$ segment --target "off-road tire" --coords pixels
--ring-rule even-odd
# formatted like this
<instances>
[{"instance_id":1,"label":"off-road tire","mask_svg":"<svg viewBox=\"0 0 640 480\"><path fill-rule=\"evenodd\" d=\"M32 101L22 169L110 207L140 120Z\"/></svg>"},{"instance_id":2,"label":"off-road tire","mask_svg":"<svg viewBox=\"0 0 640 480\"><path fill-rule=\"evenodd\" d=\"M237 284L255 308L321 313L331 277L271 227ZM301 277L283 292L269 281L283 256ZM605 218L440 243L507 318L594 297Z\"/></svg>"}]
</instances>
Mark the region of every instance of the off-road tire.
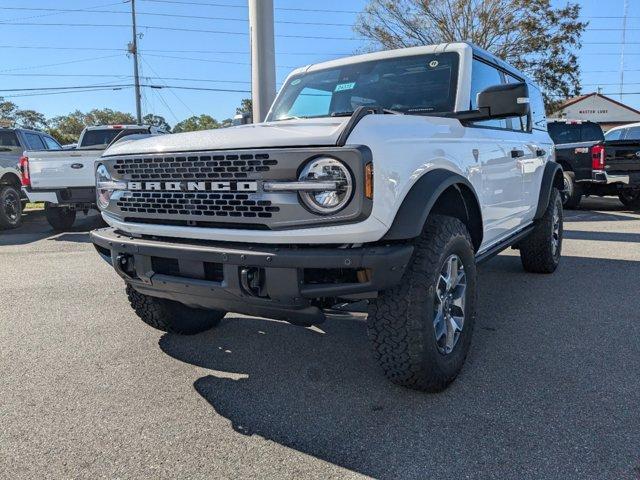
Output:
<instances>
[{"instance_id":1,"label":"off-road tire","mask_svg":"<svg viewBox=\"0 0 640 480\"><path fill-rule=\"evenodd\" d=\"M421 237L416 240L414 254L400 284L382 293L370 306L368 320L368 334L373 346L375 356L386 377L396 384L421 391L434 392L443 390L456 378L462 367L468 352L476 316L476 270L474 250L468 230L459 219L433 214L428 219ZM436 343L434 322L436 286L443 263L452 254L458 255L464 267L467 288L465 293L464 324L458 340L450 353L444 354L440 352Z\"/></svg>"},{"instance_id":2,"label":"off-road tire","mask_svg":"<svg viewBox=\"0 0 640 480\"><path fill-rule=\"evenodd\" d=\"M45 216L48 222L55 231L66 231L70 230L74 223L76 218L76 211L66 207L59 207L46 202L45 207Z\"/></svg>"},{"instance_id":3,"label":"off-road tire","mask_svg":"<svg viewBox=\"0 0 640 480\"><path fill-rule=\"evenodd\" d=\"M519 243L520 256L524 269L529 272L536 273L553 273L556 269L560 260L562 247L563 229L563 214L562 203L559 191L555 187L551 193L549 203L543 216L537 223L532 233ZM559 228L554 230L554 212L558 211L559 221ZM557 239L557 245L554 251L553 247L554 237Z\"/></svg>"},{"instance_id":4,"label":"off-road tire","mask_svg":"<svg viewBox=\"0 0 640 480\"><path fill-rule=\"evenodd\" d=\"M0 186L0 230L5 229L13 229L19 227L22 222L22 202L20 198L20 191L11 185Z\"/></svg>"},{"instance_id":5,"label":"off-road tire","mask_svg":"<svg viewBox=\"0 0 640 480\"><path fill-rule=\"evenodd\" d=\"M621 202L625 207L630 208L636 210L640 209L640 190L631 194L625 193L621 193L617 196Z\"/></svg>"},{"instance_id":6,"label":"off-road tire","mask_svg":"<svg viewBox=\"0 0 640 480\"><path fill-rule=\"evenodd\" d=\"M160 331L184 335L191 335L206 331L218 325L227 312L216 310L208 310L191 308L178 302L146 295L140 293L128 284L126 290L129 301L136 314L148 325Z\"/></svg>"},{"instance_id":7,"label":"off-road tire","mask_svg":"<svg viewBox=\"0 0 640 480\"><path fill-rule=\"evenodd\" d=\"M570 171L563 171L564 181L564 190L562 197L564 208L569 209L574 209L578 207L584 194L584 190L580 183L575 182L575 173Z\"/></svg>"}]
</instances>

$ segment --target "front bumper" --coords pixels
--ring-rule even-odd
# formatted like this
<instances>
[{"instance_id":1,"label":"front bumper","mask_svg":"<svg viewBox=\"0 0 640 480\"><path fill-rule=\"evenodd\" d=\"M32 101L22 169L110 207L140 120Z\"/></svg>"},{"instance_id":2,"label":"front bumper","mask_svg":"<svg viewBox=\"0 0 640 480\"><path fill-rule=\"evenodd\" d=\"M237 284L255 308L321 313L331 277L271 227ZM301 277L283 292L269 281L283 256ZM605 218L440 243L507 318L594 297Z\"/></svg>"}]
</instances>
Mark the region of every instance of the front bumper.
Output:
<instances>
[{"instance_id":1,"label":"front bumper","mask_svg":"<svg viewBox=\"0 0 640 480\"><path fill-rule=\"evenodd\" d=\"M267 246L256 244L242 244L202 242L185 243L181 241L131 237L112 228L91 231L91 239L100 255L111 264L123 279L141 293L177 301L192 307L216 309L285 320L295 323L309 325L324 321L324 315L314 300L321 298L368 298L399 283L413 252L413 245L396 245L353 248L332 248L308 246Z\"/></svg>"}]
</instances>

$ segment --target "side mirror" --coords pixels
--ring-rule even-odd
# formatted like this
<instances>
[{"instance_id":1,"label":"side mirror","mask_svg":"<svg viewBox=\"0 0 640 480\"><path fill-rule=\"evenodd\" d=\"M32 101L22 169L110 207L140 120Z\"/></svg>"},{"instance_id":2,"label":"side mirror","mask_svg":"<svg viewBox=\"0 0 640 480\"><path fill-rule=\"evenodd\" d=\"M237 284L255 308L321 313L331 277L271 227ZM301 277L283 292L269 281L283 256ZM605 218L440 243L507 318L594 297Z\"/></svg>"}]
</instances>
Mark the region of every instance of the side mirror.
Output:
<instances>
[{"instance_id":1,"label":"side mirror","mask_svg":"<svg viewBox=\"0 0 640 480\"><path fill-rule=\"evenodd\" d=\"M528 87L526 83L515 83L511 84L504 84L492 86L484 90L478 94L478 110L487 112L488 118L497 119L512 117L519 117L528 115L530 111L529 96Z\"/></svg>"}]
</instances>

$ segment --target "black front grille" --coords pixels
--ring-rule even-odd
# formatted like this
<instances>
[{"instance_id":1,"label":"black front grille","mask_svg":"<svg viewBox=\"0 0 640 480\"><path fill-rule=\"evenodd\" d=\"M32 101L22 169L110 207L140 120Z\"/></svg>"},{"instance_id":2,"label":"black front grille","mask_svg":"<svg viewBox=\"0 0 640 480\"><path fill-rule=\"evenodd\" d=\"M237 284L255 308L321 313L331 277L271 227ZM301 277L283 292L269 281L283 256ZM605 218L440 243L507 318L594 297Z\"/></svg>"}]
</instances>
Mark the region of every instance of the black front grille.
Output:
<instances>
[{"instance_id":1,"label":"black front grille","mask_svg":"<svg viewBox=\"0 0 640 480\"><path fill-rule=\"evenodd\" d=\"M116 160L113 168L117 174L132 180L151 180L168 179L173 181L188 180L200 180L241 179L254 178L261 173L270 171L271 167L276 166L279 161L269 158L269 154L263 153L256 154L212 154L142 158L120 159Z\"/></svg>"},{"instance_id":2,"label":"black front grille","mask_svg":"<svg viewBox=\"0 0 640 480\"><path fill-rule=\"evenodd\" d=\"M273 206L271 201L252 199L252 194L242 193L215 193L209 192L205 193L175 192L146 192L126 191L117 202L117 206L128 215L143 214L172 215L190 215L204 217L217 217L270 218L281 209L277 206Z\"/></svg>"}]
</instances>

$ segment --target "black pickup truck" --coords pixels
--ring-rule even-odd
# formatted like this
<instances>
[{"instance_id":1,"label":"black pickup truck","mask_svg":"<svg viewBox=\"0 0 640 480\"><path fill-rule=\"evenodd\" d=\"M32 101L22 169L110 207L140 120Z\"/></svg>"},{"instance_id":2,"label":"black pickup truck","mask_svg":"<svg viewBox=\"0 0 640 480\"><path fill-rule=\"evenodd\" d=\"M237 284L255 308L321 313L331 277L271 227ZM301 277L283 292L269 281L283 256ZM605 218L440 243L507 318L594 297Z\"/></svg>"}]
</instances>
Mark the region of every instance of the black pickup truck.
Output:
<instances>
[{"instance_id":1,"label":"black pickup truck","mask_svg":"<svg viewBox=\"0 0 640 480\"><path fill-rule=\"evenodd\" d=\"M583 196L595 195L600 196L618 196L621 202L629 208L640 209L640 124L633 124L612 129L605 135L598 124L587 121L567 121L549 121L548 131L555 144L556 160L563 168L565 183L565 208L574 208L578 206Z\"/></svg>"}]
</instances>

